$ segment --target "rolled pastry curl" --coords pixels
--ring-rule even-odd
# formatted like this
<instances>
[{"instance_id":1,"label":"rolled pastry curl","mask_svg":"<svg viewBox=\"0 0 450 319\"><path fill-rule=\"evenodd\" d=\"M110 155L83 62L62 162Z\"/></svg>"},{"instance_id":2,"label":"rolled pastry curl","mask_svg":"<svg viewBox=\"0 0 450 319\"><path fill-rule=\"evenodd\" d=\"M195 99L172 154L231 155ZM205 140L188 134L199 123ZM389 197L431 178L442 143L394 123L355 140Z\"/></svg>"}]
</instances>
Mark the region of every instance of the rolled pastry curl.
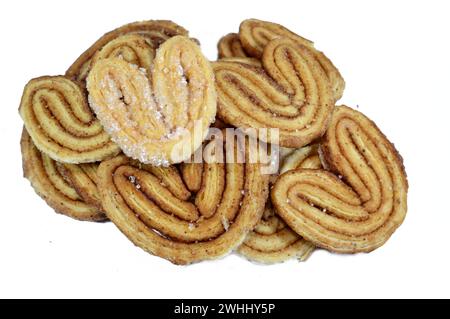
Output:
<instances>
[{"instance_id":1,"label":"rolled pastry curl","mask_svg":"<svg viewBox=\"0 0 450 319\"><path fill-rule=\"evenodd\" d=\"M289 227L275 211L269 197L267 202L263 216L253 231L249 233L242 245L238 248L237 252L250 260L263 263L272 263L283 262L292 258L296 258L300 261L306 261L312 253L315 246L301 237ZM318 159L318 148L316 144L299 149L293 151L283 159L283 163L279 171L284 172L298 168L312 168L319 169L323 167Z\"/></svg>"},{"instance_id":2,"label":"rolled pastry curl","mask_svg":"<svg viewBox=\"0 0 450 319\"><path fill-rule=\"evenodd\" d=\"M105 34L86 50L80 56L69 68L66 72L66 76L72 79L83 83L89 72L91 65L91 60L97 52L109 43L114 41L114 50L117 55L121 50L129 52L124 54L124 58L128 60L126 55L132 54L133 47L127 49L126 46L122 46L120 42L115 41L118 38L125 35L136 34L143 36L153 49L157 49L161 43L174 36L179 35L188 36L188 31L171 21L159 20L151 20L147 21L137 22L127 24Z\"/></svg>"},{"instance_id":3,"label":"rolled pastry curl","mask_svg":"<svg viewBox=\"0 0 450 319\"><path fill-rule=\"evenodd\" d=\"M241 44L248 56L259 58L262 58L265 48L271 40L279 38L287 38L301 45L310 47L316 59L317 60L329 79L332 87L332 91L335 101L339 100L342 96L345 88L345 82L339 71L327 57L321 52L314 48L314 44L313 42L298 35L281 25L275 23L254 19L243 20L240 26L239 37Z\"/></svg>"},{"instance_id":4,"label":"rolled pastry curl","mask_svg":"<svg viewBox=\"0 0 450 319\"><path fill-rule=\"evenodd\" d=\"M102 221L106 220L106 216L94 206L90 205L83 201L69 182L63 176L57 163L48 156L41 152L35 147L31 138L24 128L22 134L21 143L22 160L24 175L30 182L36 193L51 207L58 213L71 217L78 220L89 221Z\"/></svg>"},{"instance_id":5,"label":"rolled pastry curl","mask_svg":"<svg viewBox=\"0 0 450 319\"><path fill-rule=\"evenodd\" d=\"M216 78L216 85L218 96L218 116L225 122L244 129L279 128L279 140L272 135L259 137L265 142L276 143L284 147L298 148L306 145L323 135L327 127L334 106L334 102L329 81L325 73L315 58L313 53L309 47L299 45L286 38L280 38L270 42L266 45L262 59L263 68L246 62L226 59L212 63ZM247 134L257 133L254 129Z\"/></svg>"},{"instance_id":6,"label":"rolled pastry curl","mask_svg":"<svg viewBox=\"0 0 450 319\"><path fill-rule=\"evenodd\" d=\"M283 262L292 258L296 258L300 261L306 261L313 251L315 246L311 243L305 240L295 232L276 214L271 206L267 205L263 216L252 232L248 234L242 245L238 248L237 253L252 261L263 263L274 263Z\"/></svg>"},{"instance_id":7,"label":"rolled pastry curl","mask_svg":"<svg viewBox=\"0 0 450 319\"><path fill-rule=\"evenodd\" d=\"M97 172L99 162L94 163L76 164L61 163L57 163L60 171L65 178L69 181L72 186L77 192L80 197L87 203L94 206L101 211L102 209L97 183L98 183Z\"/></svg>"},{"instance_id":8,"label":"rolled pastry curl","mask_svg":"<svg viewBox=\"0 0 450 319\"><path fill-rule=\"evenodd\" d=\"M282 174L289 170L293 170L299 168L303 168L318 169L322 168L322 166L318 151L319 145L317 144L312 144L301 148L292 150L288 155L282 158L280 170L280 174Z\"/></svg>"},{"instance_id":9,"label":"rolled pastry curl","mask_svg":"<svg viewBox=\"0 0 450 319\"><path fill-rule=\"evenodd\" d=\"M122 59L143 69L149 74L151 73L151 68L155 55L155 50L150 42L143 36L136 34L127 34L129 35L120 36L109 42L93 56L91 65L94 65L98 60L114 57L122 58Z\"/></svg>"},{"instance_id":10,"label":"rolled pastry curl","mask_svg":"<svg viewBox=\"0 0 450 319\"><path fill-rule=\"evenodd\" d=\"M188 264L223 256L239 245L261 217L268 194L268 177L261 174L259 163L209 162L193 168L184 166L184 173L180 174L177 166L162 167L140 164L124 156L118 156L101 163L98 171L100 196L107 216L133 243L148 252L166 259L176 264ZM194 163L185 165L200 165ZM200 183L195 179L201 178ZM184 185L189 185L190 190Z\"/></svg>"},{"instance_id":11,"label":"rolled pastry curl","mask_svg":"<svg viewBox=\"0 0 450 319\"><path fill-rule=\"evenodd\" d=\"M88 106L84 93L78 84L62 76L45 76L33 79L25 86L19 110L27 131L38 149L55 160L67 163L83 163L99 161L117 155L121 149L112 141Z\"/></svg>"},{"instance_id":12,"label":"rolled pastry curl","mask_svg":"<svg viewBox=\"0 0 450 319\"><path fill-rule=\"evenodd\" d=\"M218 59L223 58L242 57L246 57L248 56L245 52L242 44L239 39L239 35L235 33L229 33L220 39L217 46L218 50Z\"/></svg>"},{"instance_id":13,"label":"rolled pastry curl","mask_svg":"<svg viewBox=\"0 0 450 319\"><path fill-rule=\"evenodd\" d=\"M401 157L393 146L373 122L361 113L344 106L336 108L329 128L320 147L322 161L330 171L305 169L289 171L280 176L275 184L271 194L272 201L278 213L289 226L299 234L316 245L335 252L346 253L369 252L384 244L403 221L407 210L407 180Z\"/></svg>"},{"instance_id":14,"label":"rolled pastry curl","mask_svg":"<svg viewBox=\"0 0 450 319\"><path fill-rule=\"evenodd\" d=\"M165 166L187 160L201 144L206 137L209 127L215 118L217 100L213 73L210 63L202 54L197 44L185 37L175 36L162 44L157 51L153 65L150 82L145 71L119 58L111 58L101 59L94 64L87 79L90 105L105 129L126 155L145 163Z\"/></svg>"},{"instance_id":15,"label":"rolled pastry curl","mask_svg":"<svg viewBox=\"0 0 450 319\"><path fill-rule=\"evenodd\" d=\"M282 25L266 21L255 19L247 19L242 21L239 27L239 38L242 46L248 55L254 57L261 58L265 47L271 40L282 37L290 39L303 45L312 47L314 44L312 41L300 36L283 26Z\"/></svg>"}]
</instances>

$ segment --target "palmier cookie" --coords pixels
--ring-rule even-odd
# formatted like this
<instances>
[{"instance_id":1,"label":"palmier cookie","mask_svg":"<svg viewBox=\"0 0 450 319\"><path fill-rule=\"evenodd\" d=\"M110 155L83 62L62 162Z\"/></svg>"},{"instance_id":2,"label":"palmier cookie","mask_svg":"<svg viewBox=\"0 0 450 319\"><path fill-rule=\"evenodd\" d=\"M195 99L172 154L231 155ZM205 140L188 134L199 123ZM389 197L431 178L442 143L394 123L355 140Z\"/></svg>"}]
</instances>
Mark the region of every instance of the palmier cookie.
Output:
<instances>
[{"instance_id":1,"label":"palmier cookie","mask_svg":"<svg viewBox=\"0 0 450 319\"><path fill-rule=\"evenodd\" d=\"M44 199L49 206L53 208L56 212L79 220L94 221L102 221L106 220L106 216L98 208L83 201L76 191L68 181L61 173L59 165L48 156L41 152L35 147L31 138L24 128L22 134L21 143L22 159L24 175L30 182L37 194Z\"/></svg>"},{"instance_id":2,"label":"palmier cookie","mask_svg":"<svg viewBox=\"0 0 450 319\"><path fill-rule=\"evenodd\" d=\"M238 248L237 252L242 255L251 260L263 263L271 263L282 262L292 258L296 258L300 261L306 261L313 251L315 246L311 243L305 240L290 228L275 211L269 198L262 218L253 231L249 233L242 245ZM317 150L317 145L312 145L300 149L294 150L287 156L283 159L283 163L280 169L281 172L299 168L313 168L317 169L322 168Z\"/></svg>"},{"instance_id":3,"label":"palmier cookie","mask_svg":"<svg viewBox=\"0 0 450 319\"><path fill-rule=\"evenodd\" d=\"M205 163L190 163L179 166L159 167L140 164L124 156L118 156L101 163L98 171L100 196L107 216L133 243L148 252L166 259L176 264L187 264L223 256L238 246L261 218L268 193L268 177L261 174L260 164L212 161ZM235 144L234 150L236 154L240 151Z\"/></svg>"},{"instance_id":4,"label":"palmier cookie","mask_svg":"<svg viewBox=\"0 0 450 319\"><path fill-rule=\"evenodd\" d=\"M205 139L210 125L215 119L217 101L213 73L209 62L202 54L197 44L185 37L175 36L163 43L158 49L153 64L150 82L146 71L120 58L99 59L92 67L87 80L90 105L105 129L126 155L143 163L166 166L170 164L181 162L189 158Z\"/></svg>"},{"instance_id":5,"label":"palmier cookie","mask_svg":"<svg viewBox=\"0 0 450 319\"><path fill-rule=\"evenodd\" d=\"M89 107L83 91L77 83L63 76L46 76L33 79L25 86L19 110L27 131L38 149L55 160L68 163L82 163L99 161L106 158L111 157L119 153L120 149L110 138Z\"/></svg>"},{"instance_id":6,"label":"palmier cookie","mask_svg":"<svg viewBox=\"0 0 450 319\"><path fill-rule=\"evenodd\" d=\"M246 55L251 57L262 58L264 53L265 48L270 41L279 38L287 38L301 45L310 47L311 51L325 73L330 82L332 88L332 92L335 101L339 100L342 96L345 88L345 82L339 71L325 54L314 48L313 42L298 35L281 25L275 23L254 19L247 19L242 22L239 29L239 39L242 47L246 53ZM233 44L236 49L239 45L235 39ZM238 49L233 51L234 52L239 53Z\"/></svg>"},{"instance_id":7,"label":"palmier cookie","mask_svg":"<svg viewBox=\"0 0 450 319\"><path fill-rule=\"evenodd\" d=\"M308 46L301 45L287 38L279 38L269 42L265 47L261 62L263 67L260 67L246 58L223 59L213 63L213 68L215 73L218 98L218 116L225 122L242 129L279 128L279 141L277 136L260 137L266 142L276 143L284 147L298 148L306 145L323 135L327 127L334 105L334 101L329 80L316 58L312 49ZM256 134L256 130L250 130L248 134Z\"/></svg>"},{"instance_id":8,"label":"palmier cookie","mask_svg":"<svg viewBox=\"0 0 450 319\"><path fill-rule=\"evenodd\" d=\"M140 52L139 45L136 46L137 43L122 37L129 35L139 35L143 37L153 52L159 45L171 37L178 35L188 36L188 31L171 21L159 20L151 20L149 21L136 22L127 24L107 33L100 38L84 52L80 56L69 68L66 72L66 76L79 82L84 82L89 72L91 65L91 60L97 52L106 46L109 47L104 51L104 55L115 56L121 56L126 60L135 64L140 60L142 56ZM141 67L145 67L143 64Z\"/></svg>"},{"instance_id":9,"label":"palmier cookie","mask_svg":"<svg viewBox=\"0 0 450 319\"><path fill-rule=\"evenodd\" d=\"M271 192L272 201L278 213L289 226L302 236L316 245L335 252L346 253L369 252L384 244L405 218L407 207L407 179L401 158L394 147L373 122L361 113L345 106L336 107L331 123L320 146L322 161L330 171L322 170L300 169L286 172L278 178Z\"/></svg>"}]
</instances>

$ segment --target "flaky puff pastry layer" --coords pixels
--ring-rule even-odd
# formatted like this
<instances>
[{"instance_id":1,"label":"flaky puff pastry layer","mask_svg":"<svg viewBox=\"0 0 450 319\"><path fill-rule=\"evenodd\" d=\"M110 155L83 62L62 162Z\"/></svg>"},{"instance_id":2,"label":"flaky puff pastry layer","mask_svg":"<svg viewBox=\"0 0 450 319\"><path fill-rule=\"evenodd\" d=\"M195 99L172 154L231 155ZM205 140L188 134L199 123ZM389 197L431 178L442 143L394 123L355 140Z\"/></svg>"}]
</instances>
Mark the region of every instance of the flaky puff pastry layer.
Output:
<instances>
[{"instance_id":1,"label":"flaky puff pastry layer","mask_svg":"<svg viewBox=\"0 0 450 319\"><path fill-rule=\"evenodd\" d=\"M272 263L283 262L292 258L296 258L300 261L306 261L314 250L314 245L304 239L289 227L275 211L270 198L267 201L263 216L253 231L249 233L242 245L238 248L237 252L250 260L263 263ZM322 168L319 157L317 144L298 149L290 150L290 153L283 158L280 173L299 168L311 168L318 169Z\"/></svg>"},{"instance_id":2,"label":"flaky puff pastry layer","mask_svg":"<svg viewBox=\"0 0 450 319\"><path fill-rule=\"evenodd\" d=\"M248 56L243 47L238 34L234 33L229 33L221 38L217 44L218 54L218 59L223 58L244 57L248 57Z\"/></svg>"},{"instance_id":3,"label":"flaky puff pastry layer","mask_svg":"<svg viewBox=\"0 0 450 319\"><path fill-rule=\"evenodd\" d=\"M53 208L56 212L79 220L92 221L102 221L106 220L106 216L98 208L83 201L83 200L62 173L58 164L48 156L41 152L35 147L31 138L25 129L22 131L21 144L22 159L24 175L30 182L37 194L44 199L49 206Z\"/></svg>"},{"instance_id":4,"label":"flaky puff pastry layer","mask_svg":"<svg viewBox=\"0 0 450 319\"><path fill-rule=\"evenodd\" d=\"M406 175L401 158L395 148L373 122L361 113L345 106L336 107L331 123L320 146L322 161L330 171L322 170L300 169L286 172L278 178L271 193L272 201L278 213L289 226L302 236L316 245L335 252L346 253L369 252L384 244L403 221L407 210L407 191L408 187Z\"/></svg>"},{"instance_id":5,"label":"flaky puff pastry layer","mask_svg":"<svg viewBox=\"0 0 450 319\"><path fill-rule=\"evenodd\" d=\"M102 209L98 188L97 184L98 184L97 170L99 165L99 162L94 163L76 164L61 163L57 163L63 176L69 181L71 185L77 192L82 199L87 203L96 207L101 211Z\"/></svg>"}]
</instances>

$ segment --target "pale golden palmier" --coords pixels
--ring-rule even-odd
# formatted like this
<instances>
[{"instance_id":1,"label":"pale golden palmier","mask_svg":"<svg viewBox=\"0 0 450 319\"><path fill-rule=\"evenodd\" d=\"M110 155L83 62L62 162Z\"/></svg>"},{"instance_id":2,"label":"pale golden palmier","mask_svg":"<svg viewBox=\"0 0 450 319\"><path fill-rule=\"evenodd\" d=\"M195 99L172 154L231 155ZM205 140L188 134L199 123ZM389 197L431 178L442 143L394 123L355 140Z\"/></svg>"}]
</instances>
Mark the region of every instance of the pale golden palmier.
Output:
<instances>
[{"instance_id":1,"label":"pale golden palmier","mask_svg":"<svg viewBox=\"0 0 450 319\"><path fill-rule=\"evenodd\" d=\"M121 149L112 141L88 106L84 93L78 84L63 76L45 76L33 79L25 86L20 105L19 111L28 132L37 148L55 160L68 163L82 163L99 161L117 155Z\"/></svg>"},{"instance_id":2,"label":"pale golden palmier","mask_svg":"<svg viewBox=\"0 0 450 319\"><path fill-rule=\"evenodd\" d=\"M118 42L113 40L125 35L136 34L144 37L152 48L155 49L162 43L171 37L178 35L188 36L188 31L171 21L159 20L151 20L149 21L136 22L127 24L105 34L86 50L80 56L69 68L66 72L66 76L77 81L82 82L87 78L91 65L91 60L96 53L110 42L114 41L111 45L111 51L113 56L121 53L126 60L138 59L139 53L135 51L134 45L129 46L127 42Z\"/></svg>"},{"instance_id":3,"label":"pale golden palmier","mask_svg":"<svg viewBox=\"0 0 450 319\"><path fill-rule=\"evenodd\" d=\"M393 146L373 122L361 113L345 106L335 108L332 120L320 146L320 152L322 161L330 171L321 170L301 169L286 172L278 178L271 193L272 201L278 213L287 224L299 234L316 245L335 252L346 253L369 252L384 244L403 221L407 210L407 180L401 157Z\"/></svg>"},{"instance_id":4,"label":"pale golden palmier","mask_svg":"<svg viewBox=\"0 0 450 319\"><path fill-rule=\"evenodd\" d=\"M242 57L246 57L248 56L245 52L239 39L239 35L235 33L229 33L221 38L219 41L217 46L218 50L218 57L221 58Z\"/></svg>"},{"instance_id":5,"label":"pale golden palmier","mask_svg":"<svg viewBox=\"0 0 450 319\"><path fill-rule=\"evenodd\" d=\"M269 198L262 218L253 231L249 233L242 245L238 248L237 252L242 255L251 260L263 263L273 263L282 262L292 258L296 258L300 261L306 261L313 251L315 246L311 243L305 240L290 228L275 211ZM311 145L303 148L294 150L288 155L283 158L280 172L284 172L298 168L322 168L318 154L318 149L317 145Z\"/></svg>"},{"instance_id":6,"label":"pale golden palmier","mask_svg":"<svg viewBox=\"0 0 450 319\"><path fill-rule=\"evenodd\" d=\"M231 161L223 163L219 160L202 163L183 164L182 173L178 170L177 166L159 167L138 163L122 155L101 163L98 171L99 181L99 188L103 206L108 217L133 243L148 252L166 259L176 264L187 264L223 256L240 244L248 232L252 230L261 217L268 194L268 177L261 174L259 163L238 163ZM235 144L234 150L236 154L240 151ZM228 158L226 147L224 157Z\"/></svg>"},{"instance_id":7,"label":"pale golden palmier","mask_svg":"<svg viewBox=\"0 0 450 319\"><path fill-rule=\"evenodd\" d=\"M264 142L276 143L284 147L298 148L308 144L323 135L327 127L334 106L334 102L329 81L326 75L309 47L299 45L286 38L282 38L271 41L265 48L262 60L263 68L245 63L225 59L212 63L216 78L216 86L218 94L218 116L225 122L237 127L245 129L279 128L279 140L271 135L262 137ZM253 135L254 130L247 133Z\"/></svg>"},{"instance_id":8,"label":"pale golden palmier","mask_svg":"<svg viewBox=\"0 0 450 319\"><path fill-rule=\"evenodd\" d=\"M158 49L153 64L150 82L145 72L120 58L100 59L94 64L87 79L90 105L105 129L126 155L142 162L158 166L182 162L190 157L207 136L209 126L214 122L217 102L213 73L210 63L202 54L197 44L185 37L175 36L163 43Z\"/></svg>"},{"instance_id":9,"label":"pale golden palmier","mask_svg":"<svg viewBox=\"0 0 450 319\"><path fill-rule=\"evenodd\" d=\"M51 207L58 213L80 220L89 221L104 221L107 217L95 207L89 204L85 203L72 186L63 176L57 163L48 156L38 150L35 146L30 136L25 129L22 131L21 144L22 160L24 175L30 182L36 193Z\"/></svg>"},{"instance_id":10,"label":"pale golden palmier","mask_svg":"<svg viewBox=\"0 0 450 319\"><path fill-rule=\"evenodd\" d=\"M82 199L87 203L94 206L99 210L103 210L102 209L97 183L97 170L99 165L99 161L95 163L75 164L57 163L60 171L65 178L69 181L71 185L77 192Z\"/></svg>"},{"instance_id":11,"label":"pale golden palmier","mask_svg":"<svg viewBox=\"0 0 450 319\"><path fill-rule=\"evenodd\" d=\"M263 57L263 53L266 46L271 40L279 38L287 38L301 45L304 45L310 47L312 52L329 79L332 87L332 91L335 101L339 100L342 96L345 88L345 82L339 71L327 57L321 52L314 48L313 42L298 35L281 25L275 23L254 19L247 19L242 22L239 29L239 37L241 44L248 56L259 58Z\"/></svg>"}]
</instances>

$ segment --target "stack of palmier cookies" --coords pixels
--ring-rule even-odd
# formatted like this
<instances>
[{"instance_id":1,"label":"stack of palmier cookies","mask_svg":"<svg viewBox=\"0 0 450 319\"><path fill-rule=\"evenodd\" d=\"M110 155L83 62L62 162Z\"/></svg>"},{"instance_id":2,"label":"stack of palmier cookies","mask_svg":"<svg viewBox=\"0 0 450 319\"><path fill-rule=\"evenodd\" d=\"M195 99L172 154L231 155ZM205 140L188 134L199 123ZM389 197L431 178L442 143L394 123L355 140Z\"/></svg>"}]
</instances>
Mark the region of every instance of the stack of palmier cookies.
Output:
<instances>
[{"instance_id":1,"label":"stack of palmier cookies","mask_svg":"<svg viewBox=\"0 0 450 319\"><path fill-rule=\"evenodd\" d=\"M343 95L345 83L339 71L326 56L315 48L313 42L276 23L250 19L241 23L239 32L226 35L218 43L219 59L212 63L204 57L196 40L182 27L170 21L147 21L128 24L105 34L81 55L63 75L39 77L31 80L25 87L19 109L24 125L21 142L24 173L37 193L57 212L79 220L94 221L112 221L136 246L179 265L222 257L233 250L251 260L266 263L280 262L293 257L305 261L316 247L342 253L370 252L384 244L405 218L407 206L407 180L401 157L392 144L372 121L361 113L346 106L335 106ZM263 169L266 163L252 159L262 144L279 151L279 169L269 175ZM228 136L224 131L235 127L243 135ZM257 134L258 130L276 129L277 134ZM200 161L193 160L200 153Z\"/></svg>"}]
</instances>

